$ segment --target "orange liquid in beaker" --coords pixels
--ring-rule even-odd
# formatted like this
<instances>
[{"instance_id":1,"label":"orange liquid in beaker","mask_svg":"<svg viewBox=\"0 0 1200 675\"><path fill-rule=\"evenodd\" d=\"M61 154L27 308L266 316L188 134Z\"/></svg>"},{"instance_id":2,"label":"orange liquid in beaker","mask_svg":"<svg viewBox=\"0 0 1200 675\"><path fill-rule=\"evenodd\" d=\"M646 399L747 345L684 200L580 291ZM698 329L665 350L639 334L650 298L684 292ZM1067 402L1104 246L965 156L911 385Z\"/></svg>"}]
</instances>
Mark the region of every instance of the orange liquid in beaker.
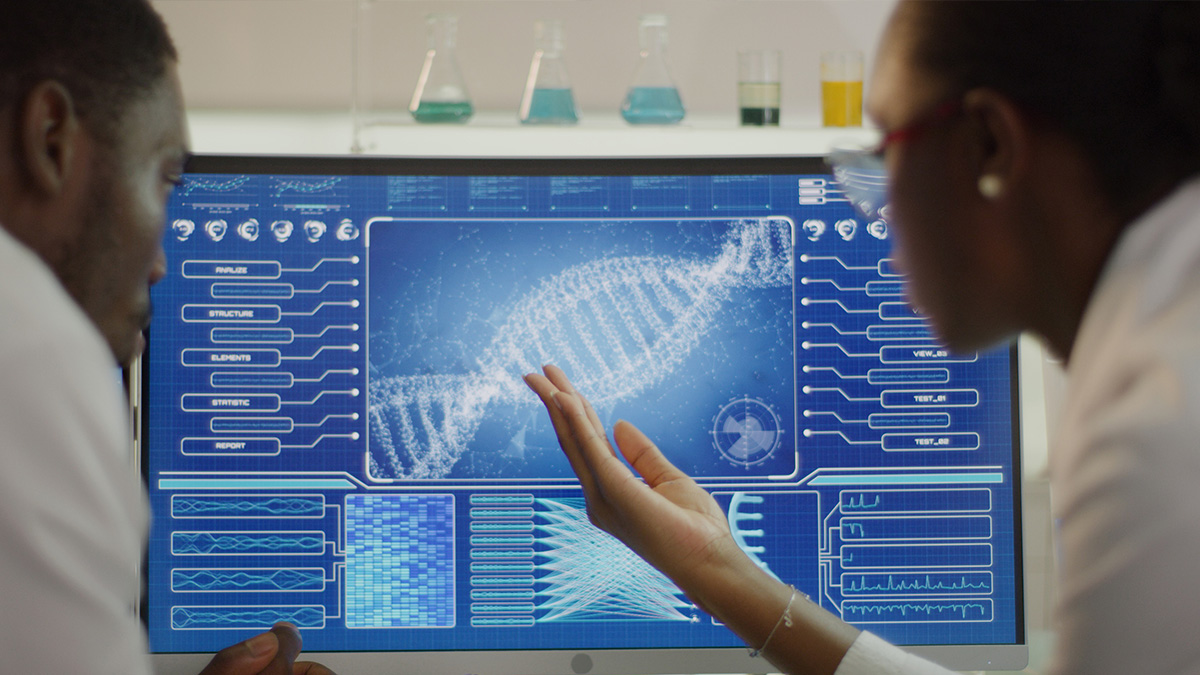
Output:
<instances>
[{"instance_id":1,"label":"orange liquid in beaker","mask_svg":"<svg viewBox=\"0 0 1200 675\"><path fill-rule=\"evenodd\" d=\"M863 83L859 81L822 81L823 122L824 126L862 126L862 93Z\"/></svg>"}]
</instances>

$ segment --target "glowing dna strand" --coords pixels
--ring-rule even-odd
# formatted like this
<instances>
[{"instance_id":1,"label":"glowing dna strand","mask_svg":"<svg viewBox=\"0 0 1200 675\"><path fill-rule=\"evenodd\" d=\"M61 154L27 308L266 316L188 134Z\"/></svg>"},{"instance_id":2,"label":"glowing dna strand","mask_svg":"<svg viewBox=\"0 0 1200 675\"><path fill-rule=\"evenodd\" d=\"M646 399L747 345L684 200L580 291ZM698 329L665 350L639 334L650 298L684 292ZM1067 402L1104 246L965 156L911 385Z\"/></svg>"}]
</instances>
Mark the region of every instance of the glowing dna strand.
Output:
<instances>
[{"instance_id":1,"label":"glowing dna strand","mask_svg":"<svg viewBox=\"0 0 1200 675\"><path fill-rule=\"evenodd\" d=\"M567 368L596 405L606 405L638 394L669 376L700 342L736 289L791 286L793 275L793 228L790 220L780 218L737 220L725 237L716 256L706 260L689 260L660 256L621 257L601 259L578 265L544 280L518 303L478 360L478 371L468 375L437 375L373 378L370 384L368 424L373 447L369 455L370 473L375 478L425 479L446 477L467 447L490 404L535 405L520 377L551 361Z\"/></svg>"}]
</instances>

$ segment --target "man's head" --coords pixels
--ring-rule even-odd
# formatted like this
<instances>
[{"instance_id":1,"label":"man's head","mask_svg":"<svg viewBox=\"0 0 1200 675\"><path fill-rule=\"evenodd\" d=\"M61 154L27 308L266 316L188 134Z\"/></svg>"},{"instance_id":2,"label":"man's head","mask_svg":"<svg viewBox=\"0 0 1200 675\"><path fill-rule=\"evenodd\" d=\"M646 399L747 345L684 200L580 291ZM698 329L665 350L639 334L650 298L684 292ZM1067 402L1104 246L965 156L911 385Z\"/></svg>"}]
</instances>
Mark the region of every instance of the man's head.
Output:
<instances>
[{"instance_id":1,"label":"man's head","mask_svg":"<svg viewBox=\"0 0 1200 675\"><path fill-rule=\"evenodd\" d=\"M148 287L166 272L161 246L167 199L188 152L182 100L175 64L177 56L163 23L146 0L7 0L0 31L0 224L44 259L100 331L118 360L125 363L140 351L140 332L150 317Z\"/></svg>"}]
</instances>

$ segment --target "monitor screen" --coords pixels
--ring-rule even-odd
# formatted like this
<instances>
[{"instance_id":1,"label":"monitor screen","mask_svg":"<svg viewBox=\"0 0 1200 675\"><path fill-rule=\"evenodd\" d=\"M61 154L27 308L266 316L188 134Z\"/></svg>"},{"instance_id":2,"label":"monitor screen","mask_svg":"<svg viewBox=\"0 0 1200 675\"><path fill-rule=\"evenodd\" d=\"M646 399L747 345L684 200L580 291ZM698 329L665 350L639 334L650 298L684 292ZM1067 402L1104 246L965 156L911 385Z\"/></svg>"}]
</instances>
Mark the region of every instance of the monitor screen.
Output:
<instances>
[{"instance_id":1,"label":"monitor screen","mask_svg":"<svg viewBox=\"0 0 1200 675\"><path fill-rule=\"evenodd\" d=\"M520 377L548 362L563 367L606 422L634 421L723 505L736 540L760 565L846 621L958 668L1021 668L1025 660L1015 347L962 355L942 348L904 298L904 279L889 266L889 225L859 219L819 159L806 158L417 159L200 156L171 199L165 245L170 274L152 290L155 311L136 395L140 452L153 512L142 603L151 648L163 672L195 672L208 654L286 619L301 628L307 651L347 673L635 673L768 672L734 634L698 609L667 579L589 523L579 489L542 406Z\"/></svg>"}]
</instances>

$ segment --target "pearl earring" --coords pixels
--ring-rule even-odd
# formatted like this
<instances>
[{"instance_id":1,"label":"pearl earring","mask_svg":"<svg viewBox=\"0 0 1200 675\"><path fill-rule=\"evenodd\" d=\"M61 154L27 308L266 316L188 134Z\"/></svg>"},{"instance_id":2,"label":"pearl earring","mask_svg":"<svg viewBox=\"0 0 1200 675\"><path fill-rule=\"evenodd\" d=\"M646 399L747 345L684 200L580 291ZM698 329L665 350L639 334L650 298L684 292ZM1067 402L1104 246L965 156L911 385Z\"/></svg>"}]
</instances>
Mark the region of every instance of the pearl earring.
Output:
<instances>
[{"instance_id":1,"label":"pearl earring","mask_svg":"<svg viewBox=\"0 0 1200 675\"><path fill-rule=\"evenodd\" d=\"M978 190L983 197L989 199L995 199L1003 192L1004 188L1003 179L994 174L984 174L978 180Z\"/></svg>"}]
</instances>

